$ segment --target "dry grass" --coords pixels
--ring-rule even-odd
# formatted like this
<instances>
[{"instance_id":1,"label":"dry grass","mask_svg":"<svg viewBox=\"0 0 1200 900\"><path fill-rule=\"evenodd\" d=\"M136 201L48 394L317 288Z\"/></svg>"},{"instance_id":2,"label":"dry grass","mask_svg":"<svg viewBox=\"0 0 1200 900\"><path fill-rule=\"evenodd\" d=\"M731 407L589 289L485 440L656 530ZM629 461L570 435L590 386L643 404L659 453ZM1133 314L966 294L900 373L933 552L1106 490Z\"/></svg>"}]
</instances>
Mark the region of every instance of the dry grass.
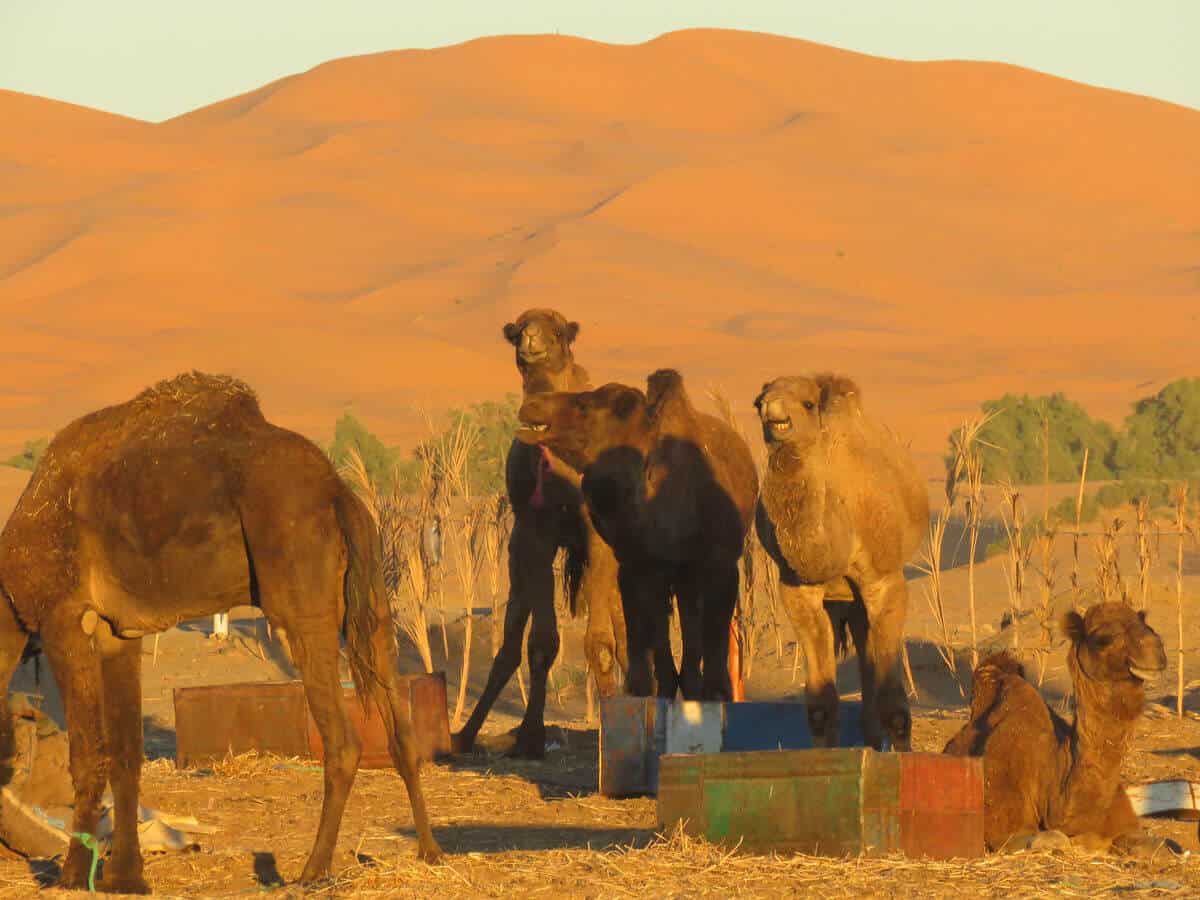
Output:
<instances>
[{"instance_id":1,"label":"dry grass","mask_svg":"<svg viewBox=\"0 0 1200 900\"><path fill-rule=\"evenodd\" d=\"M157 808L191 814L221 830L202 839L202 852L148 857L147 877L159 897L231 897L270 891L278 896L435 898L482 897L753 897L812 896L983 897L1092 896L1117 892L1142 896L1195 895L1200 888L1200 871L1187 859L1147 865L1077 854L1024 853L954 861L921 861L898 856L830 858L803 855L742 853L679 833L659 834L653 799L614 800L590 793L586 780L594 777L594 746L584 740L572 754L555 754L543 764L479 760L461 767L425 766L422 775L437 835L448 855L433 867L418 861L404 792L397 775L387 770L360 771L341 831L334 878L305 892L293 885L271 888L260 881L296 877L314 837L322 775L311 761L250 754L229 758L205 770L178 771L165 759L145 766L145 803ZM36 890L34 879L24 861L0 861L0 899L28 897ZM924 743L943 740L922 721ZM1176 745L1196 739L1190 730L1175 737Z\"/></svg>"}]
</instances>

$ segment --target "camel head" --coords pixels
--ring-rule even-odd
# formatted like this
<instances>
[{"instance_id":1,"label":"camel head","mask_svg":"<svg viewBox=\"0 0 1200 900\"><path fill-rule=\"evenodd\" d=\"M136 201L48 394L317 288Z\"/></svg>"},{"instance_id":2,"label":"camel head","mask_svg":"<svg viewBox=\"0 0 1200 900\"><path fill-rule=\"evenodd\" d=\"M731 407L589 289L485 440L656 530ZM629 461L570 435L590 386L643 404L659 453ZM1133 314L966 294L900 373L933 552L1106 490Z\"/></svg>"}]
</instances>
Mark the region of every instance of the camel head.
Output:
<instances>
[{"instance_id":1,"label":"camel head","mask_svg":"<svg viewBox=\"0 0 1200 900\"><path fill-rule=\"evenodd\" d=\"M518 412L520 426L515 434L518 441L544 446L575 469L582 471L607 450L617 447L640 447L647 428L647 398L640 390L620 384L610 383L592 391L576 392L552 392L529 395Z\"/></svg>"},{"instance_id":2,"label":"camel head","mask_svg":"<svg viewBox=\"0 0 1200 900\"><path fill-rule=\"evenodd\" d=\"M764 440L769 447L786 444L805 449L819 439L821 428L821 386L816 379L799 376L785 376L765 384L754 403L762 424Z\"/></svg>"},{"instance_id":3,"label":"camel head","mask_svg":"<svg viewBox=\"0 0 1200 900\"><path fill-rule=\"evenodd\" d=\"M573 362L571 346L579 332L578 322L570 322L557 311L546 308L535 308L524 311L514 322L507 323L503 328L504 338L515 347L517 368L523 373L530 367L540 367L552 372L560 372Z\"/></svg>"},{"instance_id":4,"label":"camel head","mask_svg":"<svg viewBox=\"0 0 1200 900\"><path fill-rule=\"evenodd\" d=\"M1127 685L1140 687L1145 681L1153 680L1166 669L1167 660L1160 636L1147 624L1145 611L1136 611L1122 601L1093 605L1084 615L1071 611L1063 618L1063 630L1071 644L1070 655L1072 664L1091 682L1103 682L1112 686Z\"/></svg>"}]
</instances>

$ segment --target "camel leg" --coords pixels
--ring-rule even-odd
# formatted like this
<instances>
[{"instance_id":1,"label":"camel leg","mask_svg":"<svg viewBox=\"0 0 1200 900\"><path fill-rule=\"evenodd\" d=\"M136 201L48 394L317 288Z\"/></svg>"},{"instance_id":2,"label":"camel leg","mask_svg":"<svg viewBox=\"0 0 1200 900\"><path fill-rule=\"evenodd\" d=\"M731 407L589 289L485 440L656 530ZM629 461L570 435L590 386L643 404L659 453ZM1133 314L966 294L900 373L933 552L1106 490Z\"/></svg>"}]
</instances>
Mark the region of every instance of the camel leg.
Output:
<instances>
[{"instance_id":1,"label":"camel leg","mask_svg":"<svg viewBox=\"0 0 1200 900\"><path fill-rule=\"evenodd\" d=\"M12 765L15 752L13 723L8 701L8 688L13 674L20 661L28 636L19 623L11 606L0 588L0 786L9 784L13 776Z\"/></svg>"},{"instance_id":2,"label":"camel leg","mask_svg":"<svg viewBox=\"0 0 1200 900\"><path fill-rule=\"evenodd\" d=\"M532 617L527 644L527 655L530 677L529 700L524 717L518 729L512 755L528 759L543 759L545 752L545 735L544 714L548 676L560 648L552 588L550 593L545 595L539 593L532 608Z\"/></svg>"},{"instance_id":3,"label":"camel leg","mask_svg":"<svg viewBox=\"0 0 1200 900\"><path fill-rule=\"evenodd\" d=\"M865 606L855 585L855 599L848 604L849 608L843 611L850 630L858 660L862 698L861 724L866 745L878 750L882 748L882 729L874 686L875 682L875 669L868 649L871 627L867 615Z\"/></svg>"},{"instance_id":4,"label":"camel leg","mask_svg":"<svg viewBox=\"0 0 1200 900\"><path fill-rule=\"evenodd\" d=\"M617 585L617 564L611 548L586 524L588 560L583 572L580 588L581 600L587 604L587 628L584 642L585 654L601 697L615 696L619 690L618 666L627 667L627 656L624 637L624 622Z\"/></svg>"},{"instance_id":5,"label":"camel leg","mask_svg":"<svg viewBox=\"0 0 1200 900\"><path fill-rule=\"evenodd\" d=\"M149 887L143 877L143 861L140 849L138 826L138 802L140 775L143 759L143 733L141 695L141 639L125 640L108 637L101 640L101 673L103 680L104 727L110 764L109 773L113 795L113 831L110 857L104 867L104 876L98 884L98 889L115 893L149 893Z\"/></svg>"},{"instance_id":6,"label":"camel leg","mask_svg":"<svg viewBox=\"0 0 1200 900\"><path fill-rule=\"evenodd\" d=\"M502 644L492 664L484 690L464 727L451 739L454 753L470 752L478 733L500 693L520 665L524 632L534 607L548 608L553 617L554 584L553 579L553 562L557 544L543 535L530 518L518 515L509 541L508 556L510 583L509 599L506 608ZM530 719L533 700L532 695L526 711L525 722ZM536 713L540 724L545 709L539 708Z\"/></svg>"},{"instance_id":7,"label":"camel leg","mask_svg":"<svg viewBox=\"0 0 1200 900\"><path fill-rule=\"evenodd\" d=\"M662 567L621 564L618 570L618 578L628 641L629 665L626 688L631 696L650 696L656 693L660 697L673 698L677 692L678 682L669 641L669 615L670 583L668 574Z\"/></svg>"},{"instance_id":8,"label":"camel leg","mask_svg":"<svg viewBox=\"0 0 1200 900\"><path fill-rule=\"evenodd\" d=\"M730 641L730 626L738 599L739 585L738 561L734 560L704 573L702 586L702 624L703 696L705 700L730 702L734 699L728 664Z\"/></svg>"},{"instance_id":9,"label":"camel leg","mask_svg":"<svg viewBox=\"0 0 1200 900\"><path fill-rule=\"evenodd\" d=\"M702 593L694 575L688 572L676 582L676 598L682 634L682 658L680 668L680 689L685 700L700 700L704 698L702 677L703 649L703 616Z\"/></svg>"},{"instance_id":10,"label":"camel leg","mask_svg":"<svg viewBox=\"0 0 1200 900\"><path fill-rule=\"evenodd\" d=\"M911 750L911 718L907 696L902 682L900 660L907 606L907 586L902 573L890 573L881 579L860 585L868 623L866 654L860 652L860 664L863 672L864 724L874 721L889 734L892 749L898 751ZM873 715L868 716L867 698L869 693L874 703ZM880 745L873 740L871 745L878 749Z\"/></svg>"},{"instance_id":11,"label":"camel leg","mask_svg":"<svg viewBox=\"0 0 1200 900\"><path fill-rule=\"evenodd\" d=\"M322 808L315 841L300 878L300 883L309 883L328 876L344 809L356 775L361 752L360 739L345 710L338 668L339 628L333 618L323 615L310 615L300 619L297 615L287 621L287 631L304 686L307 703L323 743L324 791Z\"/></svg>"},{"instance_id":12,"label":"camel leg","mask_svg":"<svg viewBox=\"0 0 1200 900\"><path fill-rule=\"evenodd\" d=\"M72 833L95 835L100 813L99 805L108 777L109 762L101 724L103 711L101 695L102 677L99 656L77 621L65 621L58 617L43 630L43 646L51 665L64 707L68 732L69 764L74 790L74 807ZM73 836L58 881L58 886L70 889L87 889L93 852Z\"/></svg>"},{"instance_id":13,"label":"camel leg","mask_svg":"<svg viewBox=\"0 0 1200 900\"><path fill-rule=\"evenodd\" d=\"M405 783L409 799L418 840L418 857L427 862L434 862L441 856L441 850L432 834L425 800L419 777L419 759L412 735L411 721L405 711L405 702L398 681L394 662L397 652L393 633L387 617L380 617L373 639L373 656L381 670L380 679L372 687L372 693L384 724L388 739L389 752L395 767Z\"/></svg>"},{"instance_id":14,"label":"camel leg","mask_svg":"<svg viewBox=\"0 0 1200 900\"><path fill-rule=\"evenodd\" d=\"M836 667L833 630L823 604L825 586L790 584L781 580L780 596L793 628L797 640L805 655L807 673L805 689L808 720L815 747L836 747L838 739L838 710L839 700L836 684Z\"/></svg>"}]
</instances>

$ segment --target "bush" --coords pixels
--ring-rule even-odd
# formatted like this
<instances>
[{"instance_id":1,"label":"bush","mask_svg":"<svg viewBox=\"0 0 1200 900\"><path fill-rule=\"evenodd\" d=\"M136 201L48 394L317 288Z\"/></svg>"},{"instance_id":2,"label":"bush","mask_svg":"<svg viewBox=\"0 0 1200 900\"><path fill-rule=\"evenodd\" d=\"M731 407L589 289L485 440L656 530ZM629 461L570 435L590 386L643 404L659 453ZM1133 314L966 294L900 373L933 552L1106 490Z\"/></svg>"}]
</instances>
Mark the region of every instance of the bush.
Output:
<instances>
[{"instance_id":1,"label":"bush","mask_svg":"<svg viewBox=\"0 0 1200 900\"><path fill-rule=\"evenodd\" d=\"M330 460L339 468L347 462L351 447L357 451L375 488L382 493L389 493L397 486L402 493L410 493L415 489L419 468L415 460L405 459L396 448L389 448L360 421L349 413L345 413L335 424L334 440L327 450Z\"/></svg>"},{"instance_id":2,"label":"bush","mask_svg":"<svg viewBox=\"0 0 1200 900\"><path fill-rule=\"evenodd\" d=\"M450 410L448 427L437 440L445 440L462 427L475 427L478 433L467 462L467 481L473 496L500 493L505 490L505 462L518 425L517 413L520 407L520 396L510 393L501 401L483 401L461 409ZM426 441L416 451L417 459L433 441Z\"/></svg>"},{"instance_id":3,"label":"bush","mask_svg":"<svg viewBox=\"0 0 1200 900\"><path fill-rule=\"evenodd\" d=\"M1006 394L1001 399L984 402L981 409L992 416L980 431L978 438L984 465L983 476L985 481L995 482L1007 480L1017 484L1041 483L1044 477L1043 412L1049 421L1049 475L1051 481L1070 481L1079 479L1084 448L1089 448L1088 477L1101 480L1113 477L1109 462L1116 441L1112 428L1102 421L1092 419L1083 408L1060 393L1040 397Z\"/></svg>"},{"instance_id":4,"label":"bush","mask_svg":"<svg viewBox=\"0 0 1200 900\"><path fill-rule=\"evenodd\" d=\"M0 464L30 471L34 470L49 444L49 438L40 438L26 441L22 452L4 461Z\"/></svg>"},{"instance_id":5,"label":"bush","mask_svg":"<svg viewBox=\"0 0 1200 900\"><path fill-rule=\"evenodd\" d=\"M1114 460L1122 474L1171 478L1185 478L1200 474L1200 377L1173 381L1155 395L1138 401L1132 414L1127 417L1124 430L1117 443Z\"/></svg>"}]
</instances>

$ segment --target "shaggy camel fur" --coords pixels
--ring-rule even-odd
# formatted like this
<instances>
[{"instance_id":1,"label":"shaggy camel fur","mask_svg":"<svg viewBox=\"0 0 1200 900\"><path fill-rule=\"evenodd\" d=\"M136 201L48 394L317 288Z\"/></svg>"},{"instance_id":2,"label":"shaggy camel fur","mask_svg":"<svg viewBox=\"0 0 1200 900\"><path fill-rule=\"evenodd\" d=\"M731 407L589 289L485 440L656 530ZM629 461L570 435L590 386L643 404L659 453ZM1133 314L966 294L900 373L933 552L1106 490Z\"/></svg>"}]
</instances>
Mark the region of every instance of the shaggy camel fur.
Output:
<instances>
[{"instance_id":1,"label":"shaggy camel fur","mask_svg":"<svg viewBox=\"0 0 1200 900\"><path fill-rule=\"evenodd\" d=\"M145 893L137 816L142 747L141 636L244 603L259 606L273 626L285 629L325 751L324 799L317 835L300 880L309 882L328 875L343 812L360 757L360 740L343 707L338 665L340 632L345 634L352 673L364 702L375 702L387 727L392 758L408 789L422 858L433 859L441 853L429 827L407 715L394 670L397 650L382 581L380 537L366 508L340 480L326 456L307 439L265 421L253 391L233 379L194 373L160 383L125 403L99 410L66 426L50 443L0 537L0 681L6 688L31 633L39 632L60 690L66 713L74 796L74 833L95 833L102 792L111 780L115 809L112 851L102 879L106 891ZM73 839L59 881L72 889L87 886L91 852ZM10 759L12 724L6 701L0 712L0 745Z\"/></svg>"},{"instance_id":2,"label":"shaggy camel fur","mask_svg":"<svg viewBox=\"0 0 1200 900\"><path fill-rule=\"evenodd\" d=\"M693 409L677 371L661 370L649 376L647 393L615 383L590 392L540 394L527 398L520 411L519 441L544 445L583 474L582 487L598 531L615 551L629 645L629 694L673 697L680 686L686 699L731 700L728 662L730 623L738 595L740 561L757 494L757 474L747 443L727 424ZM677 684L667 631L671 592L677 596L683 629L682 685Z\"/></svg>"},{"instance_id":3,"label":"shaggy camel fur","mask_svg":"<svg viewBox=\"0 0 1200 900\"><path fill-rule=\"evenodd\" d=\"M532 615L528 651L531 686L525 716L517 731L513 754L529 758L543 758L545 741L544 713L547 676L560 647L554 603L553 561L559 548L566 548L566 567L572 612L581 604L586 610L585 654L602 698L617 693L619 667L627 666L624 621L618 594L616 562L611 551L593 528L580 491L580 475L543 450L513 441L506 462L507 491L516 518L508 547L510 593L505 617L502 646L493 663L484 690L465 726L452 738L455 752L469 751L498 696L520 664L522 636ZM580 327L551 309L530 309L503 328L504 337L514 346L525 398L545 391L586 389L589 385L587 372L574 362L572 346Z\"/></svg>"},{"instance_id":4,"label":"shaggy camel fur","mask_svg":"<svg viewBox=\"0 0 1200 900\"><path fill-rule=\"evenodd\" d=\"M862 679L864 735L871 746L880 749L885 729L895 750L910 749L911 717L899 670L908 592L902 568L918 547L928 527L929 506L926 488L906 450L889 431L863 415L860 391L849 378L821 373L813 377L782 377L766 384L755 401L769 455L756 521L759 538L780 569L780 593L807 661L806 697L811 731L817 743L834 747L838 736L835 633L822 601L846 598L845 585L849 585L851 606L841 618L851 631L857 650Z\"/></svg>"},{"instance_id":5,"label":"shaggy camel fur","mask_svg":"<svg viewBox=\"0 0 1200 900\"><path fill-rule=\"evenodd\" d=\"M1162 673L1167 661L1160 637L1145 623L1145 615L1120 602L1093 605L1083 617L1074 611L1064 616L1063 629L1069 641L1068 662L1075 696L1076 718L1070 725L1049 709L1033 685L1025 680L1022 666L1006 651L986 658L975 670L970 721L947 743L944 753L985 757L985 840L990 850L1025 844L1039 831L1059 831L1088 848L1140 849L1148 840L1139 834L1139 823L1120 780L1121 763L1145 700L1144 682Z\"/></svg>"}]
</instances>

